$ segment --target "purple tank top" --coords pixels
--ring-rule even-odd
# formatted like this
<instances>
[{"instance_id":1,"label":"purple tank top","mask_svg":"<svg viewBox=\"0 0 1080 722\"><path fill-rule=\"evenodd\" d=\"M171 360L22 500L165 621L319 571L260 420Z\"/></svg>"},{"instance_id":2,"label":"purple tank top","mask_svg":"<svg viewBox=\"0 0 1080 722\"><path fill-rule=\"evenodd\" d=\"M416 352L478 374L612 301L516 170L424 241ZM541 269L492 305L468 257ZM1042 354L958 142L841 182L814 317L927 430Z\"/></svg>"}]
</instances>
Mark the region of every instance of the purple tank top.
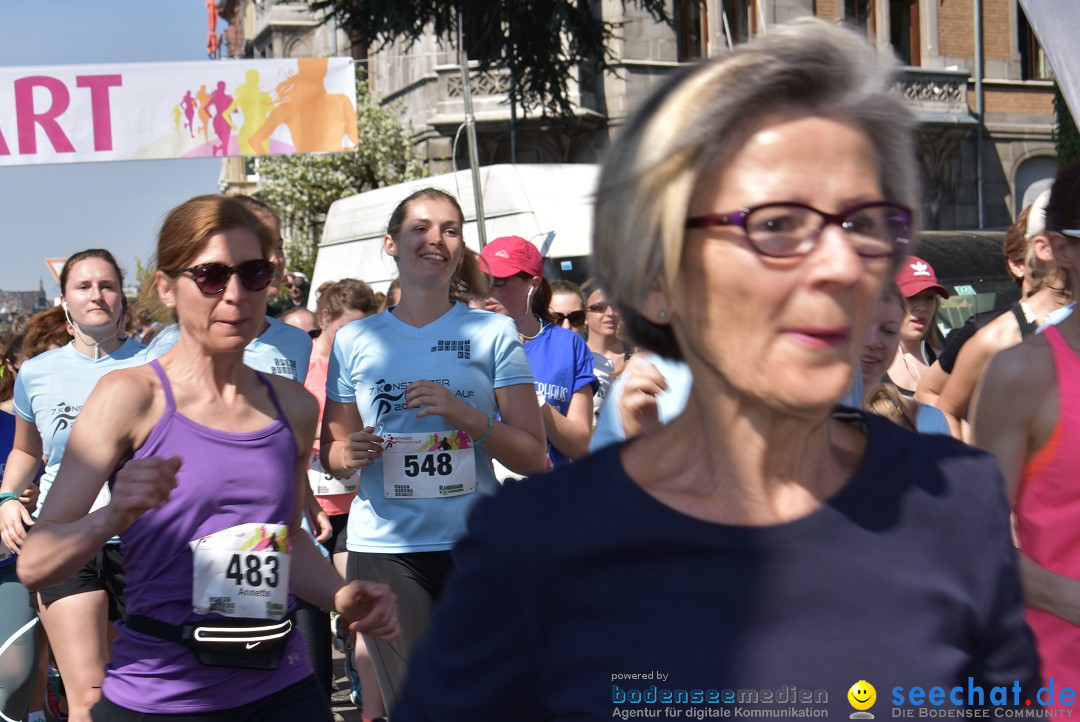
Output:
<instances>
[{"instance_id":1,"label":"purple tank top","mask_svg":"<svg viewBox=\"0 0 1080 722\"><path fill-rule=\"evenodd\" d=\"M183 460L176 486L167 504L142 516L120 536L124 554L126 613L144 615L175 625L221 615L196 615L191 604L193 556L188 542L245 523L290 524L294 507L295 473L299 450L271 383L261 376L279 416L270 425L258 431L239 433L216 430L197 423L177 412L169 381L157 360L150 362L162 382L167 409L133 458L180 456ZM145 713L173 714L209 712L240 706L273 693L313 674L300 634L292 633L280 666L272 671L203 666L185 646L131 631L121 622L102 691L114 704Z\"/></svg>"}]
</instances>

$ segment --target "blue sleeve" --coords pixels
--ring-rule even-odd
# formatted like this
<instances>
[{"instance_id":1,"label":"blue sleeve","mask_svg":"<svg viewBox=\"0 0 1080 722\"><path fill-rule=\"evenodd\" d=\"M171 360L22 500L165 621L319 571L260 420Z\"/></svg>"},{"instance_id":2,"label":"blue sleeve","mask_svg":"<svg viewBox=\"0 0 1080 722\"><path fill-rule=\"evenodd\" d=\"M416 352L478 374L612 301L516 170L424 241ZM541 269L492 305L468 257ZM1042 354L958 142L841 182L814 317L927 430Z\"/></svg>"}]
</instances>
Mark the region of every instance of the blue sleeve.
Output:
<instances>
[{"instance_id":1,"label":"blue sleeve","mask_svg":"<svg viewBox=\"0 0 1080 722\"><path fill-rule=\"evenodd\" d=\"M534 376L523 346L519 339L512 321L506 317L497 317L492 319L493 324L497 329L493 345L494 355L493 385L496 389L519 384L533 385L535 381Z\"/></svg>"},{"instance_id":2,"label":"blue sleeve","mask_svg":"<svg viewBox=\"0 0 1080 722\"><path fill-rule=\"evenodd\" d=\"M35 420L34 411L29 396L25 386L26 381L25 368L22 373L18 374L15 381L13 393L13 409L16 415L31 424L36 424Z\"/></svg>"},{"instance_id":3,"label":"blue sleeve","mask_svg":"<svg viewBox=\"0 0 1080 722\"><path fill-rule=\"evenodd\" d=\"M355 387L351 372L352 361L357 343L355 329L349 325L339 330L335 338L332 350L328 361L326 391L326 398L341 403L355 403L356 399Z\"/></svg>"},{"instance_id":4,"label":"blue sleeve","mask_svg":"<svg viewBox=\"0 0 1080 722\"><path fill-rule=\"evenodd\" d=\"M614 382L601 408L589 447L591 453L612 444L625 441L625 434L618 408L624 390L626 375L620 375Z\"/></svg>"},{"instance_id":5,"label":"blue sleeve","mask_svg":"<svg viewBox=\"0 0 1080 722\"><path fill-rule=\"evenodd\" d=\"M575 376L571 394L590 386L591 394L595 394L598 384L594 371L594 365L592 353L583 339L575 333L574 338L575 366Z\"/></svg>"},{"instance_id":6,"label":"blue sleeve","mask_svg":"<svg viewBox=\"0 0 1080 722\"><path fill-rule=\"evenodd\" d=\"M453 551L454 567L433 613L431 628L410 662L408 678L393 711L394 722L461 722L479 720L514 720L518 722L544 719L544 703L539 694L539 633L531 596L525 589L525 576L534 568L526 561L530 555L520 533L499 533L509 520L528 519L499 501L519 490L508 487L478 502L470 516L468 534Z\"/></svg>"}]
</instances>

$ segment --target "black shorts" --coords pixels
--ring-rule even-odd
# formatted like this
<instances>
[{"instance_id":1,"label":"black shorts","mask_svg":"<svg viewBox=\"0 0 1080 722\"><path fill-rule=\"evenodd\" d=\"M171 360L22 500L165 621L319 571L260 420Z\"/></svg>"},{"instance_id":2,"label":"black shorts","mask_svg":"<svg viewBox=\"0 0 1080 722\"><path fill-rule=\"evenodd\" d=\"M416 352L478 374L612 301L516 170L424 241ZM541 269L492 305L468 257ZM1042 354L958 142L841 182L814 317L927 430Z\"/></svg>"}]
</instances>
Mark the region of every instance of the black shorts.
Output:
<instances>
[{"instance_id":1,"label":"black shorts","mask_svg":"<svg viewBox=\"0 0 1080 722\"><path fill-rule=\"evenodd\" d=\"M91 710L91 718L96 722L147 722L159 720L165 722L315 722L332 719L329 702L322 693L312 676L242 707L225 710L190 714L149 714L128 710L113 703L104 695Z\"/></svg>"},{"instance_id":2,"label":"black shorts","mask_svg":"<svg viewBox=\"0 0 1080 722\"><path fill-rule=\"evenodd\" d=\"M115 621L125 618L124 595L123 553L119 544L111 543L106 545L93 556L90 561L71 578L61 583L39 590L40 597L46 608L54 601L79 594L95 591L105 591L108 599L108 612L110 621ZM31 606L37 611L37 595L31 595Z\"/></svg>"},{"instance_id":3,"label":"black shorts","mask_svg":"<svg viewBox=\"0 0 1080 722\"><path fill-rule=\"evenodd\" d=\"M329 517L333 531L331 537L324 544L326 548L330 551L332 555L340 553L347 553L347 531L349 514L343 514L341 515L334 515Z\"/></svg>"}]
</instances>

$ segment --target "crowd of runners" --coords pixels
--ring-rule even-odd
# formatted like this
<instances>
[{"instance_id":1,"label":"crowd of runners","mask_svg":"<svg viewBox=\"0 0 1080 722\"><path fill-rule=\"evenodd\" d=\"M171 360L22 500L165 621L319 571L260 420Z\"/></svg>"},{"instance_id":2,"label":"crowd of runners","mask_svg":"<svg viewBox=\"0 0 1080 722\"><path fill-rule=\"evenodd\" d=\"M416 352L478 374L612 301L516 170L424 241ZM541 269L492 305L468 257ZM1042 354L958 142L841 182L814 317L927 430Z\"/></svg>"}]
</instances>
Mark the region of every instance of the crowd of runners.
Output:
<instances>
[{"instance_id":1,"label":"crowd of runners","mask_svg":"<svg viewBox=\"0 0 1080 722\"><path fill-rule=\"evenodd\" d=\"M892 65L846 29L801 20L673 76L620 131L601 169L594 220L594 280L549 282L537 247L520 236L498 237L475 254L464 241L465 214L453 194L431 187L404 197L388 220L383 248L399 275L384 295L353 278L311 287L304 273L287 273L278 215L257 197L198 196L169 211L160 229L152 272L137 298L124 298L124 271L103 247L70 255L60 276L61 302L7 341L0 376L3 466L0 513L0 721L331 720L331 647L343 648L363 720L605 720L635 696L622 679L655 680L640 709L682 690L702 691L700 706L725 703L717 690L804 688L830 691L812 701L837 717L851 712L845 690L862 679L884 689L963 685L1018 688L1041 706L1069 706L1064 697L1035 697L1039 685L1080 686L1080 496L1075 468L1080 428L1080 317L1068 314L1080 277L1080 166L1069 166L1007 232L1004 251L1021 299L942 337L935 311L950 292L916 247L919 203L911 111L891 91Z\"/></svg>"}]
</instances>

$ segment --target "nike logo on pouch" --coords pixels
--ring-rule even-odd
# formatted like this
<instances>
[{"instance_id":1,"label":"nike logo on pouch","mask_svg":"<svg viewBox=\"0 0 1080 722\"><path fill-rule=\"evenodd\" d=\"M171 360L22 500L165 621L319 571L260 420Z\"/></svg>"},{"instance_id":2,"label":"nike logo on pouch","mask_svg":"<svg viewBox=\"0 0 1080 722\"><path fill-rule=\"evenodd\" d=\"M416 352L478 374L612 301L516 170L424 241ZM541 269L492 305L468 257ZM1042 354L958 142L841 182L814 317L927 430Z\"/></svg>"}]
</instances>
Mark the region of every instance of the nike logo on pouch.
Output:
<instances>
[{"instance_id":1,"label":"nike logo on pouch","mask_svg":"<svg viewBox=\"0 0 1080 722\"><path fill-rule=\"evenodd\" d=\"M256 642L252 643L250 642L246 644L246 650L250 650L262 643L260 642Z\"/></svg>"}]
</instances>

